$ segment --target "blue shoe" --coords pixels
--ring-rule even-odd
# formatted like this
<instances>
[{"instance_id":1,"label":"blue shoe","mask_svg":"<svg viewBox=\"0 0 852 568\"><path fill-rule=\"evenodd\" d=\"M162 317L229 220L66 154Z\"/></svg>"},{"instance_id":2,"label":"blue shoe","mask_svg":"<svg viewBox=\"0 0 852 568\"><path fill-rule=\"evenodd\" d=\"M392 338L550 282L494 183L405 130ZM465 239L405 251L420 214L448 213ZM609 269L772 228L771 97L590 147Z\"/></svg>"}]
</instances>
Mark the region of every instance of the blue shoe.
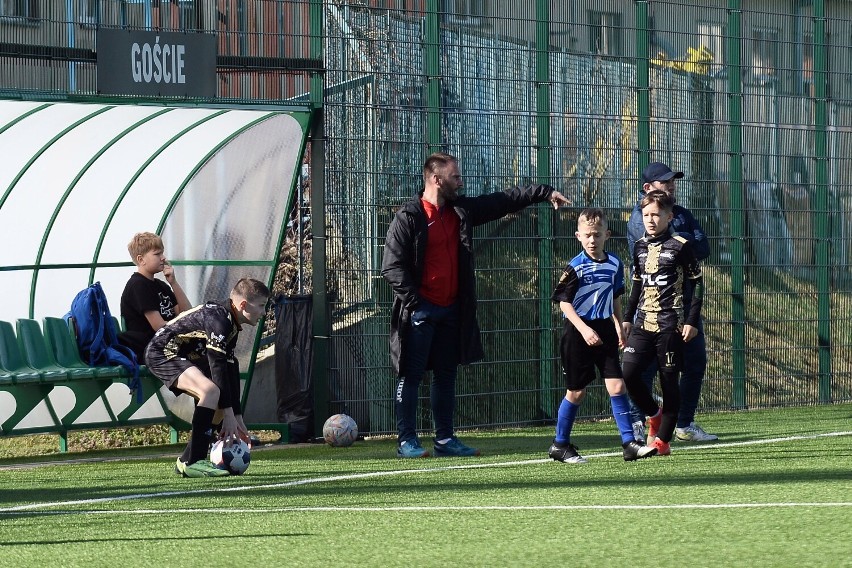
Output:
<instances>
[{"instance_id":1,"label":"blue shoe","mask_svg":"<svg viewBox=\"0 0 852 568\"><path fill-rule=\"evenodd\" d=\"M446 443L442 444L435 441L434 448L435 456L452 456L461 457L480 456L480 450L466 446L454 436Z\"/></svg>"},{"instance_id":2,"label":"blue shoe","mask_svg":"<svg viewBox=\"0 0 852 568\"><path fill-rule=\"evenodd\" d=\"M397 449L397 457L402 458L424 458L430 456L429 452L422 447L419 441L416 439L408 440L399 445Z\"/></svg>"}]
</instances>

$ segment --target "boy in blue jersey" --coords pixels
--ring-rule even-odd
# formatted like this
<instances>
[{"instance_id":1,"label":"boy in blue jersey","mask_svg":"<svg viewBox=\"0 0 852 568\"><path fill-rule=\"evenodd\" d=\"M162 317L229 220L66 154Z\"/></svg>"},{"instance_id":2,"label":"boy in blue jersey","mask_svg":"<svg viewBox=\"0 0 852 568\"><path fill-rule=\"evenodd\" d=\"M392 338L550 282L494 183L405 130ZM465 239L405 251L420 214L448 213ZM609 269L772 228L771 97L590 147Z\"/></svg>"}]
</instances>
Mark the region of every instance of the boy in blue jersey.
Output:
<instances>
[{"instance_id":1,"label":"boy in blue jersey","mask_svg":"<svg viewBox=\"0 0 852 568\"><path fill-rule=\"evenodd\" d=\"M552 301L558 303L565 319L560 345L562 369L567 389L558 411L555 437L548 454L552 459L566 463L587 463L570 441L571 432L587 387L596 377L596 369L600 372L610 397L613 413L622 441L624 461L632 461L654 455L657 450L635 441L629 412L630 407L619 363L619 348L624 346L620 303L614 302L624 291L624 266L616 256L605 251L604 246L610 235L604 213L600 209L592 208L582 210L578 218L578 228L575 234L584 250L568 263L552 296Z\"/></svg>"},{"instance_id":2,"label":"boy in blue jersey","mask_svg":"<svg viewBox=\"0 0 852 568\"><path fill-rule=\"evenodd\" d=\"M683 345L697 337L703 298L703 282L701 270L690 242L687 238L670 232L674 201L671 195L664 191L652 190L640 201L645 235L635 243L633 254L633 284L623 324L627 342L624 352L624 378L630 397L644 414L648 416L648 443L656 448L659 455L670 455L670 444L675 429L680 405L679 375L682 367ZM659 367L663 404L661 409L641 376L644 370L656 360ZM685 298L691 298L688 306L684 306Z\"/></svg>"}]
</instances>

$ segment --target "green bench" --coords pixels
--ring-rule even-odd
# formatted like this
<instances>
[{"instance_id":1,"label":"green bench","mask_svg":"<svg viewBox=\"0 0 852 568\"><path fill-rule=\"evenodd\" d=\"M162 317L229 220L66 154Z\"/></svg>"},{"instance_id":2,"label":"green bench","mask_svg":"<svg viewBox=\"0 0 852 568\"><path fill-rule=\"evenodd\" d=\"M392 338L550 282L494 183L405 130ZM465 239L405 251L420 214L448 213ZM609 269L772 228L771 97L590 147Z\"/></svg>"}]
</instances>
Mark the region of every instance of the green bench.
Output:
<instances>
[{"instance_id":1,"label":"green bench","mask_svg":"<svg viewBox=\"0 0 852 568\"><path fill-rule=\"evenodd\" d=\"M74 335L65 320L46 316L41 327L35 319L18 319L15 330L10 322L0 321L0 393L9 393L0 397L0 436L55 432L60 435L60 451L67 451L67 433L71 430L134 426L161 423L169 424L172 444L177 442L177 430L189 428L186 423L172 415L160 391L162 383L142 366L140 374L144 399L140 404L127 386L130 374L122 366L90 367L81 360ZM27 423L26 418L42 405L39 414L43 420L34 424ZM9 411L13 400L15 410Z\"/></svg>"}]
</instances>

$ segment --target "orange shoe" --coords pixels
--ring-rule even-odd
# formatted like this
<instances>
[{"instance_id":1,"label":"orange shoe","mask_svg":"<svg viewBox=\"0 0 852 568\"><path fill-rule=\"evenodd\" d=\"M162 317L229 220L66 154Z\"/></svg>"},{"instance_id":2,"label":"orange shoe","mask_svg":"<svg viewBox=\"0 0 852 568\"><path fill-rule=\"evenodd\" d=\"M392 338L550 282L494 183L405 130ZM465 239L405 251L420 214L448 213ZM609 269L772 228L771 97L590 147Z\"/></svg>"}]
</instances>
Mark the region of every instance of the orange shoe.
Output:
<instances>
[{"instance_id":1,"label":"orange shoe","mask_svg":"<svg viewBox=\"0 0 852 568\"><path fill-rule=\"evenodd\" d=\"M660 406L660 410L657 415L653 417L649 417L647 420L648 430L648 446L657 435L657 432L660 426L662 417L662 409Z\"/></svg>"},{"instance_id":2,"label":"orange shoe","mask_svg":"<svg viewBox=\"0 0 852 568\"><path fill-rule=\"evenodd\" d=\"M655 447L657 450L657 455L662 456L670 455L671 451L670 444L665 442L658 438L655 438L654 443L653 441L652 447Z\"/></svg>"}]
</instances>

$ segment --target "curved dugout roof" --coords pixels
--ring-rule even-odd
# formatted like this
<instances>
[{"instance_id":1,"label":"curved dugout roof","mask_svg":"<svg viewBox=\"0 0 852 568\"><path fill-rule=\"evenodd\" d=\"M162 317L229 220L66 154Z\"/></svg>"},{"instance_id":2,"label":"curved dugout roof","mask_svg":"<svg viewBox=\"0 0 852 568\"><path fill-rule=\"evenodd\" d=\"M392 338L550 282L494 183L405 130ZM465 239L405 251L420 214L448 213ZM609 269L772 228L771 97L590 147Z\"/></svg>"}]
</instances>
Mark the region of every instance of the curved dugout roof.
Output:
<instances>
[{"instance_id":1,"label":"curved dugout roof","mask_svg":"<svg viewBox=\"0 0 852 568\"><path fill-rule=\"evenodd\" d=\"M6 299L0 306L0 321L65 315L76 293L96 280L102 283L114 316L119 313L120 294L134 269L125 246L136 231L151 231L163 235L167 258L174 263L176 275L192 303L226 296L236 279L246 276L270 283L277 259L278 246L301 161L308 120L306 112L269 111L124 105L0 101L0 243L0 286Z\"/></svg>"}]
</instances>

